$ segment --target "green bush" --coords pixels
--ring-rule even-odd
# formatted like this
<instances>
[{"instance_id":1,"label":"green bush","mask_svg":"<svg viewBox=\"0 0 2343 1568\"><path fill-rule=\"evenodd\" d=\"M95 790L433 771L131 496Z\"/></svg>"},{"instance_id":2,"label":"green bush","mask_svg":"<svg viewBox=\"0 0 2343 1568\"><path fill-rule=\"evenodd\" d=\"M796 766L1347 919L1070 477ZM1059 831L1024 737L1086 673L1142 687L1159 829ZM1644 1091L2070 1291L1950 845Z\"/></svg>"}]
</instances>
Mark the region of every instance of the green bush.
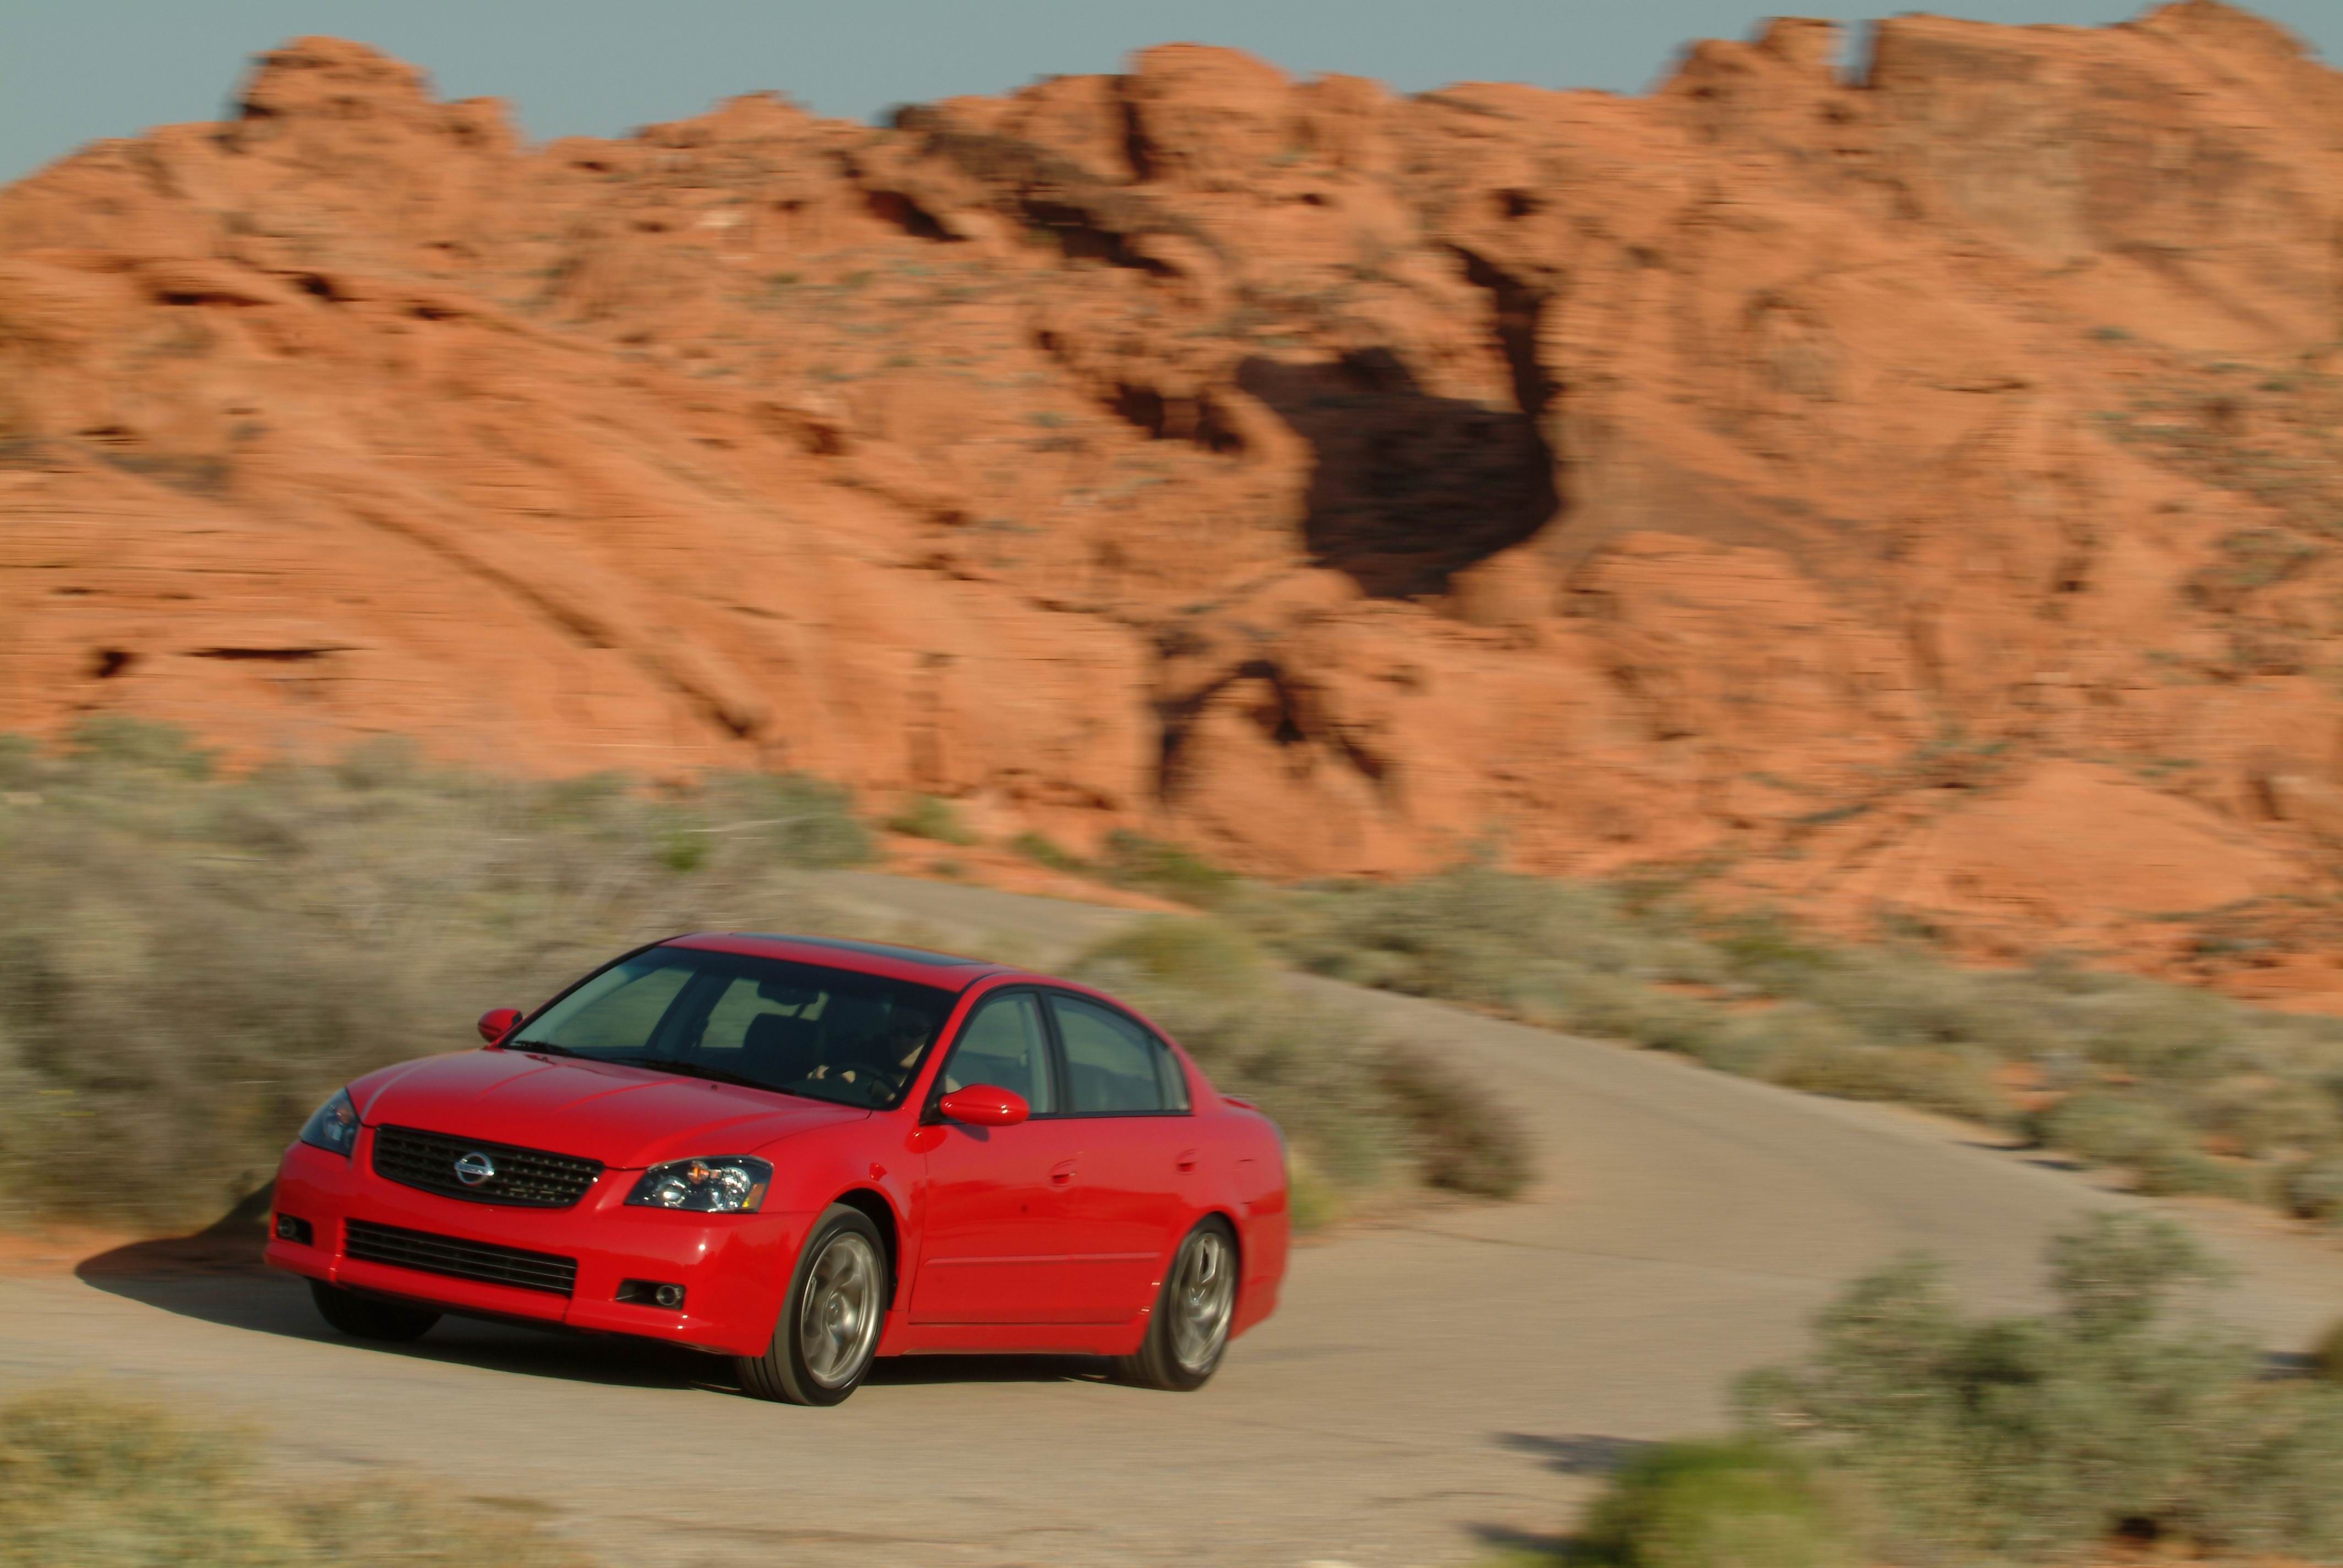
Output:
<instances>
[{"instance_id":1,"label":"green bush","mask_svg":"<svg viewBox=\"0 0 2343 1568\"><path fill-rule=\"evenodd\" d=\"M1874 1553L1889 1560L2040 1560L2087 1550L2120 1533L2145 1533L2215 1555L2295 1554L2326 1561L2343 1551L2343 1392L2311 1382L2267 1381L2256 1348L2175 1307L2186 1290L2217 1277L2218 1269L2178 1226L2157 1217L2102 1212L2053 1243L2047 1258L2056 1309L2041 1316L1976 1320L1959 1313L1935 1263L1909 1259L1856 1282L1819 1319L1817 1350L1805 1364L1759 1372L1743 1381L1740 1400L1755 1432L1804 1452L1875 1503Z\"/></svg>"},{"instance_id":2,"label":"green bush","mask_svg":"<svg viewBox=\"0 0 2343 1568\"><path fill-rule=\"evenodd\" d=\"M84 729L65 755L9 752L11 788L0 805L0 1217L45 1216L158 1227L213 1219L267 1178L284 1144L313 1107L349 1077L398 1059L475 1043L469 1022L489 1003L531 1003L620 947L694 928L804 923L807 907L795 869L851 862L869 847L842 792L809 779L764 776L713 777L689 791L650 792L614 778L523 783L430 769L399 747L373 746L332 767L269 767L240 778L213 778L208 758L170 731L116 722ZM107 1158L87 1159L94 1129L104 1130Z\"/></svg>"},{"instance_id":3,"label":"green bush","mask_svg":"<svg viewBox=\"0 0 2343 1568\"><path fill-rule=\"evenodd\" d=\"M0 1405L0 1564L34 1568L584 1568L587 1559L529 1524L513 1523L397 1483L372 1480L361 1487L293 1486L259 1470L248 1433L90 1390L66 1388L19 1395Z\"/></svg>"},{"instance_id":4,"label":"green bush","mask_svg":"<svg viewBox=\"0 0 2343 1568\"><path fill-rule=\"evenodd\" d=\"M915 795L884 824L890 830L904 835L959 846L975 843L975 835L964 825L953 803L932 795Z\"/></svg>"},{"instance_id":5,"label":"green bush","mask_svg":"<svg viewBox=\"0 0 2343 1568\"><path fill-rule=\"evenodd\" d=\"M1609 1568L1852 1568L1859 1560L1855 1542L1806 1459L1775 1443L1745 1438L1726 1441L1664 1442L1633 1457L1587 1511L1579 1541L1584 1559Z\"/></svg>"},{"instance_id":6,"label":"green bush","mask_svg":"<svg viewBox=\"0 0 2343 1568\"><path fill-rule=\"evenodd\" d=\"M1332 1213L1342 1196L1393 1180L1395 1168L1431 1186L1484 1196L1510 1196L1530 1175L1526 1140L1516 1118L1477 1086L1439 1070L1435 1055L1398 1049L1363 1017L1309 1000L1266 963L1257 945L1242 931L1214 920L1159 917L1141 922L1086 950L1071 973L1126 997L1177 1038L1223 1091L1252 1100L1279 1122L1292 1144L1299 1218L1302 1188L1320 1218Z\"/></svg>"}]
</instances>

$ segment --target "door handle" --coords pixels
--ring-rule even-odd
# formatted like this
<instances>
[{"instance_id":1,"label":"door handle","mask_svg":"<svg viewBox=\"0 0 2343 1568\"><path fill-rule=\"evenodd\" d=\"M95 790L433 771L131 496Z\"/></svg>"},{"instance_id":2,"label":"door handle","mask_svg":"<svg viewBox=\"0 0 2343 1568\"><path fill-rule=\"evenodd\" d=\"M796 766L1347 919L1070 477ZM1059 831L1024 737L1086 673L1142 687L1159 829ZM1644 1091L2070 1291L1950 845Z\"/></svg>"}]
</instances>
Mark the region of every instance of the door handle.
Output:
<instances>
[{"instance_id":1,"label":"door handle","mask_svg":"<svg viewBox=\"0 0 2343 1568\"><path fill-rule=\"evenodd\" d=\"M1055 1186L1065 1186L1071 1184L1076 1173L1077 1161L1067 1160L1051 1168L1049 1173L1050 1182Z\"/></svg>"},{"instance_id":2,"label":"door handle","mask_svg":"<svg viewBox=\"0 0 2343 1568\"><path fill-rule=\"evenodd\" d=\"M1175 1158L1175 1168L1182 1172L1189 1172L1194 1171L1198 1163L1200 1156L1199 1151L1192 1149L1182 1151Z\"/></svg>"}]
</instances>

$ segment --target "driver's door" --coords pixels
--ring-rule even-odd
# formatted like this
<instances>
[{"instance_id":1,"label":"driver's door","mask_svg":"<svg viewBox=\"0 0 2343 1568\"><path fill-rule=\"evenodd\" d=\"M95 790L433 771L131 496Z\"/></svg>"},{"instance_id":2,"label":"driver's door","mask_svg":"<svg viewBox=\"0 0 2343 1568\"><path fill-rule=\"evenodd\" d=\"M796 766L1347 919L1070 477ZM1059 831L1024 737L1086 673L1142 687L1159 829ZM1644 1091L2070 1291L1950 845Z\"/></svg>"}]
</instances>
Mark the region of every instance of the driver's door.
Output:
<instances>
[{"instance_id":1,"label":"driver's door","mask_svg":"<svg viewBox=\"0 0 2343 1568\"><path fill-rule=\"evenodd\" d=\"M922 1324L1003 1324L1081 1322L1071 1288L1079 1264L1070 1198L1081 1129L1057 1116L1056 1080L1041 1000L1033 991L1015 990L988 998L964 1025L939 1077L936 1096L980 1083L1010 1090L1025 1099L1033 1115L1017 1126L979 1127L943 1120L936 1126L941 1139L927 1154L928 1182L920 1254L910 1309L910 1322Z\"/></svg>"}]
</instances>

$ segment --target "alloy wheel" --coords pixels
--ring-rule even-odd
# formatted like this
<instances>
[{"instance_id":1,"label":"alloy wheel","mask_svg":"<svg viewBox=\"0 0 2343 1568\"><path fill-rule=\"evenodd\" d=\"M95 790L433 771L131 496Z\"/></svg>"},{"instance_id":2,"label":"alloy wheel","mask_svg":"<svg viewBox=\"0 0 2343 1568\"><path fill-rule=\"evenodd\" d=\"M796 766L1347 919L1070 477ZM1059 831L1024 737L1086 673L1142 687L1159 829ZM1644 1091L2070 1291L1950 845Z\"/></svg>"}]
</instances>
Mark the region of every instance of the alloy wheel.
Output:
<instances>
[{"instance_id":1,"label":"alloy wheel","mask_svg":"<svg viewBox=\"0 0 2343 1568\"><path fill-rule=\"evenodd\" d=\"M881 1320L880 1282L883 1277L880 1262L867 1238L849 1231L832 1236L809 1272L799 1315L799 1348L808 1373L824 1388L836 1389L858 1377L873 1350Z\"/></svg>"}]
</instances>

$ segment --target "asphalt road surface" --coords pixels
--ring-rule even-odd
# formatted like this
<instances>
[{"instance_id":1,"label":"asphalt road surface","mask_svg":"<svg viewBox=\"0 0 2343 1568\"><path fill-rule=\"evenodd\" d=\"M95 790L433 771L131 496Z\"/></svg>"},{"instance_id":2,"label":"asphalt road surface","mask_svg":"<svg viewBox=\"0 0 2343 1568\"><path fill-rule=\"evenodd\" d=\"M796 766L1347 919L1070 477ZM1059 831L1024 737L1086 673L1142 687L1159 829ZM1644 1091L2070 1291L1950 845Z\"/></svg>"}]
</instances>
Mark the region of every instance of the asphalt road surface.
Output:
<instances>
[{"instance_id":1,"label":"asphalt road surface","mask_svg":"<svg viewBox=\"0 0 2343 1568\"><path fill-rule=\"evenodd\" d=\"M1234 1345L1214 1383L1188 1396L1122 1389L1083 1361L950 1359L887 1362L846 1406L816 1412L742 1398L722 1363L683 1352L447 1321L417 1346L385 1349L337 1340L317 1321L300 1285L261 1273L147 1267L138 1253L0 1282L0 1383L105 1375L265 1422L287 1464L338 1479L402 1471L443 1492L541 1513L617 1564L738 1564L1399 1565L1468 1562L1493 1543L1557 1535L1605 1467L1638 1442L1719 1427L1731 1374L1798 1352L1810 1316L1848 1276L1908 1248L1941 1254L1973 1306L2032 1305L2042 1240L2085 1209L2130 1201L1945 1122L1783 1092L1652 1054L1559 1037L1421 1003L1309 981L1319 995L1454 1060L1523 1111L1536 1135L1542 1180L1523 1202L1436 1208L1298 1250L1281 1315ZM2295 1351L2343 1309L2343 1254L2243 1210L2207 1205L2180 1211L2240 1271L2220 1311L2279 1351ZM938 943L1007 938L1046 958L1128 916L956 887L849 874L826 879L824 895L865 920L907 918Z\"/></svg>"}]
</instances>

